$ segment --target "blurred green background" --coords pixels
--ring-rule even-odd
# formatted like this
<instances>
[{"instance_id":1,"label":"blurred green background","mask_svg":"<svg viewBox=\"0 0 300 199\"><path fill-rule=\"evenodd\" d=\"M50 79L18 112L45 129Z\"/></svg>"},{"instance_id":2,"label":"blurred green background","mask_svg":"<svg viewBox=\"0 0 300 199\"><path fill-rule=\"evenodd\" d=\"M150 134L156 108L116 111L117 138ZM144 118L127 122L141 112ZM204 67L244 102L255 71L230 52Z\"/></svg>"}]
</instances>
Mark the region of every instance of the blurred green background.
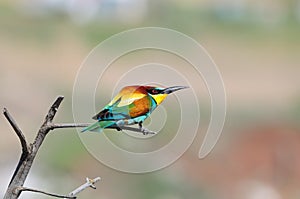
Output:
<instances>
[{"instance_id":1,"label":"blurred green background","mask_svg":"<svg viewBox=\"0 0 300 199\"><path fill-rule=\"evenodd\" d=\"M179 160L169 167L153 173L136 175L123 173L111 169L101 164L88 153L81 143L75 130L58 130L49 134L40 151L25 185L57 193L67 193L83 182L86 176L91 177L101 176L103 180L97 186L97 190L87 190L80 194L80 198L112 198L175 199L180 198L227 199L288 199L299 198L300 176L300 77L300 0L251 1L247 0L190 0L186 1L130 0L91 0L87 1L31 0L16 1L2 0L0 4L0 107L7 107L25 133L28 140L32 141L48 108L57 95L64 95L65 99L55 120L61 122L72 122L72 90L77 71L81 63L93 47L112 35L132 28L148 26L156 26L174 29L192 37L205 47L218 66L224 79L228 100L227 120L222 136L213 152L206 159L198 160L197 155L203 136L199 134L191 147ZM19 158L20 148L17 138L3 116L0 120L1 137L0 142L0 197L3 195ZM48 198L37 194L24 193L21 198Z\"/></svg>"}]
</instances>

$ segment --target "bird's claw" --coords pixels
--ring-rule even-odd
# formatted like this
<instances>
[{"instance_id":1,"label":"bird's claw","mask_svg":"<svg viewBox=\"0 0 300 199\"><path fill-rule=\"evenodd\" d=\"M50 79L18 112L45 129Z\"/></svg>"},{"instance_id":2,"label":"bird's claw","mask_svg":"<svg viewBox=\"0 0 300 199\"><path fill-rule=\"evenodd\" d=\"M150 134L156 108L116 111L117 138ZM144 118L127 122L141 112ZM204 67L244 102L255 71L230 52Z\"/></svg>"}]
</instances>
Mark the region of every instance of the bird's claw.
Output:
<instances>
[{"instance_id":1,"label":"bird's claw","mask_svg":"<svg viewBox=\"0 0 300 199\"><path fill-rule=\"evenodd\" d=\"M147 135L150 134L154 135L157 133L153 131L152 131L142 127L141 129L140 127L140 129L143 134L143 135Z\"/></svg>"},{"instance_id":2,"label":"bird's claw","mask_svg":"<svg viewBox=\"0 0 300 199\"><path fill-rule=\"evenodd\" d=\"M141 133L142 131L143 135L147 135L150 134L155 135L156 133L156 132L149 130L143 127L142 122L140 122L138 123Z\"/></svg>"}]
</instances>

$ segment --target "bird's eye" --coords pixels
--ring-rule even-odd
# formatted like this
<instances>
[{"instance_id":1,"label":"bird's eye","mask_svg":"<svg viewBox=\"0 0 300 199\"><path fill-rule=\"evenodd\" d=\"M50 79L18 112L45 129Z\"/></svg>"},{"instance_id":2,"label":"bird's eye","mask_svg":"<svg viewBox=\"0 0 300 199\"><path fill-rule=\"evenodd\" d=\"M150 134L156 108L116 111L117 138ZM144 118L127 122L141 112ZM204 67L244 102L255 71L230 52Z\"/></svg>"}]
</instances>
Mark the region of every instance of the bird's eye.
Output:
<instances>
[{"instance_id":1,"label":"bird's eye","mask_svg":"<svg viewBox=\"0 0 300 199\"><path fill-rule=\"evenodd\" d=\"M148 93L154 95L159 94L162 92L158 89L154 88L149 88L151 89L147 89L147 91Z\"/></svg>"},{"instance_id":2,"label":"bird's eye","mask_svg":"<svg viewBox=\"0 0 300 199\"><path fill-rule=\"evenodd\" d=\"M152 91L152 94L158 94L158 90L154 89L152 89L151 93Z\"/></svg>"}]
</instances>

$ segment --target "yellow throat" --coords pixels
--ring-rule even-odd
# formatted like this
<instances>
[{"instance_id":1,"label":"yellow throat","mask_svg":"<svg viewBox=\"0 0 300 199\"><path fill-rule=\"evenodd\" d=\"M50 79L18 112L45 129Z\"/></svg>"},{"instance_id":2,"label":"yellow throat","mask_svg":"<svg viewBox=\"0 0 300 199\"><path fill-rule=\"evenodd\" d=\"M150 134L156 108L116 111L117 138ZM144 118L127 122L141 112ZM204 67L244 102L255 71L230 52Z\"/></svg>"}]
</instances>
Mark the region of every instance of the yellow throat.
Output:
<instances>
[{"instance_id":1,"label":"yellow throat","mask_svg":"<svg viewBox=\"0 0 300 199\"><path fill-rule=\"evenodd\" d=\"M158 94L156 95L151 95L154 99L156 101L157 105L161 104L163 100L167 97L167 94Z\"/></svg>"}]
</instances>

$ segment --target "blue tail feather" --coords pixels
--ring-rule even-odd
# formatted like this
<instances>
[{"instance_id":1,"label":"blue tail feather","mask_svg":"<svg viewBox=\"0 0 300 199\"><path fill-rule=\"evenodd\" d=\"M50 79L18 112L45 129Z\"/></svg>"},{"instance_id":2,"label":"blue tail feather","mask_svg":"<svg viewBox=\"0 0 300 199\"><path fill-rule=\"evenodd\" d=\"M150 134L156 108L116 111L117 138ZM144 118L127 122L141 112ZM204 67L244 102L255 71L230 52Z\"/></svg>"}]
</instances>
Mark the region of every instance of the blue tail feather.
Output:
<instances>
[{"instance_id":1,"label":"blue tail feather","mask_svg":"<svg viewBox=\"0 0 300 199\"><path fill-rule=\"evenodd\" d=\"M93 124L83 129L82 130L81 132L91 131L94 132L99 132L99 133L103 131L104 128L111 126L115 124L115 121L98 121Z\"/></svg>"}]
</instances>

